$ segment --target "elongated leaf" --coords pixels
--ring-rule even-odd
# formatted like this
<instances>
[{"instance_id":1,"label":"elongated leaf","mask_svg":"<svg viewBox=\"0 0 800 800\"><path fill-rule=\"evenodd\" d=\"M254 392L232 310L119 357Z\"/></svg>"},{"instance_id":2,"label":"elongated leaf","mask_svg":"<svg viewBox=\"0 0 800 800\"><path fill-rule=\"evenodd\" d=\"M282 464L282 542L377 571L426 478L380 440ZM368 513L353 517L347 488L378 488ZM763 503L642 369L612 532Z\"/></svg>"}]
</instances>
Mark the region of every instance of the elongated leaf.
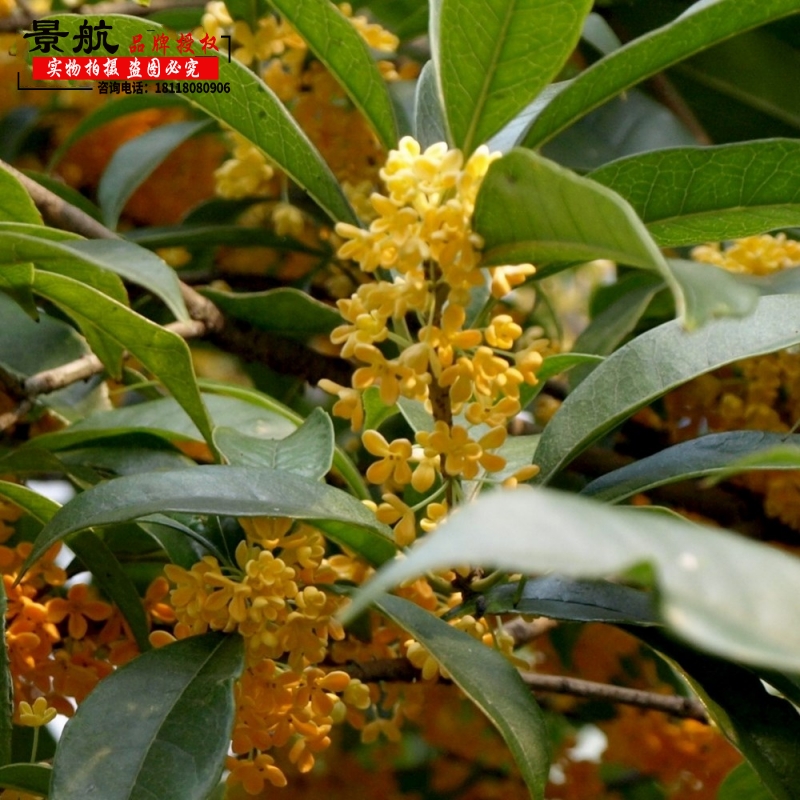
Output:
<instances>
[{"instance_id":1,"label":"elongated leaf","mask_svg":"<svg viewBox=\"0 0 800 800\"><path fill-rule=\"evenodd\" d=\"M140 286L161 299L178 320L189 320L189 315L181 294L179 281L174 271L160 258L142 247L126 241L106 239L107 240L83 240L71 241L64 246L81 258L91 262L104 269L117 274L124 279Z\"/></svg>"},{"instance_id":2,"label":"elongated leaf","mask_svg":"<svg viewBox=\"0 0 800 800\"><path fill-rule=\"evenodd\" d=\"M673 64L716 43L799 10L797 0L763 0L757 3L743 3L737 0L700 0L672 22L633 41L597 62L578 76L567 89L559 94L534 122L524 140L525 147L538 147L579 118L621 92Z\"/></svg>"},{"instance_id":3,"label":"elongated leaf","mask_svg":"<svg viewBox=\"0 0 800 800\"><path fill-rule=\"evenodd\" d=\"M403 40L426 34L428 27L429 10L427 0L370 0L370 2L362 4L369 7L371 13L383 24Z\"/></svg>"},{"instance_id":4,"label":"elongated leaf","mask_svg":"<svg viewBox=\"0 0 800 800\"><path fill-rule=\"evenodd\" d=\"M771 352L800 343L800 331L786 324L786 320L795 319L800 312L800 297L786 295L777 295L761 299L754 313L745 320L726 319L713 321L697 331L685 332L678 321L672 321L649 331L623 346L596 368L567 398L545 429L537 453L537 462L541 468L539 480L547 482L555 472L588 446L632 414L676 386L725 364L747 357ZM652 368L656 357L658 368Z\"/></svg>"},{"instance_id":5,"label":"elongated leaf","mask_svg":"<svg viewBox=\"0 0 800 800\"><path fill-rule=\"evenodd\" d=\"M241 134L260 149L296 183L308 193L331 218L357 224L358 220L351 208L338 182L318 152L273 92L250 70L236 61L227 62L227 54L208 50L207 55L216 55L219 60L219 81L230 86L230 92L204 93L184 93L176 96L202 109L217 120ZM115 41L129 43L137 33L143 36L145 41L152 41L152 36L167 32L166 28L151 21L116 15L103 15L104 22L113 27ZM80 24L98 25L101 17L65 15L57 17L61 30L76 36Z\"/></svg>"},{"instance_id":6,"label":"elongated leaf","mask_svg":"<svg viewBox=\"0 0 800 800\"><path fill-rule=\"evenodd\" d=\"M27 191L15 176L5 169L0 168L0 220L6 220L31 224L42 227L42 218Z\"/></svg>"},{"instance_id":7,"label":"elongated leaf","mask_svg":"<svg viewBox=\"0 0 800 800\"><path fill-rule=\"evenodd\" d=\"M653 152L622 159L592 172L590 178L616 191L629 202L639 215L656 241L664 248L737 238L800 224L800 142L788 138L761 141L701 148L679 148Z\"/></svg>"},{"instance_id":8,"label":"elongated leaf","mask_svg":"<svg viewBox=\"0 0 800 800\"><path fill-rule=\"evenodd\" d=\"M618 502L631 496L670 483L715 474L720 479L734 472L749 469L800 469L800 436L789 437L785 434L756 431L735 431L708 435L675 445L602 476L593 481L582 490L582 494L607 502ZM793 456L785 461L775 459L776 454Z\"/></svg>"},{"instance_id":9,"label":"elongated leaf","mask_svg":"<svg viewBox=\"0 0 800 800\"><path fill-rule=\"evenodd\" d=\"M541 391L549 379L581 366L592 368L604 360L604 356L578 352L550 355L544 359L541 367L537 373L537 384L530 386L526 385L521 388L520 395L520 402L523 407L527 406Z\"/></svg>"},{"instance_id":10,"label":"elongated leaf","mask_svg":"<svg viewBox=\"0 0 800 800\"><path fill-rule=\"evenodd\" d=\"M559 576L548 576L541 578L527 580L517 601L518 583L503 584L493 587L483 597L482 606L484 614L527 614L562 620L588 622L625 623L635 625L659 625L660 621L655 610L655 599L653 594L605 581L578 580ZM455 610L460 614L476 612L478 604L477 599L472 599Z\"/></svg>"},{"instance_id":11,"label":"elongated leaf","mask_svg":"<svg viewBox=\"0 0 800 800\"><path fill-rule=\"evenodd\" d=\"M48 164L48 171L52 171L76 142L93 131L112 121L136 112L152 108L159 108L182 105L177 95L169 94L154 94L132 95L125 96L103 103L81 119L54 151Z\"/></svg>"},{"instance_id":12,"label":"elongated leaf","mask_svg":"<svg viewBox=\"0 0 800 800\"><path fill-rule=\"evenodd\" d=\"M248 436L230 428L219 428L215 430L215 439L220 451L233 466L267 467L275 470L288 472L312 480L319 480L331 470L335 443L333 425L328 413L317 407L300 427L284 439L267 439Z\"/></svg>"},{"instance_id":13,"label":"elongated leaf","mask_svg":"<svg viewBox=\"0 0 800 800\"><path fill-rule=\"evenodd\" d=\"M766 789L757 774L749 764L745 762L734 768L727 776L719 788L717 795L717 800L742 800L746 798L750 800L774 800L774 796Z\"/></svg>"},{"instance_id":14,"label":"elongated leaf","mask_svg":"<svg viewBox=\"0 0 800 800\"><path fill-rule=\"evenodd\" d=\"M650 274L640 273L626 277L616 285L621 289L626 288L620 297L595 316L574 342L574 349L586 353L593 353L604 356L611 354L625 338L633 332L657 292L663 287L663 283ZM591 371L595 368L596 364L577 365L569 375L570 385L573 389L582 382Z\"/></svg>"},{"instance_id":15,"label":"elongated leaf","mask_svg":"<svg viewBox=\"0 0 800 800\"><path fill-rule=\"evenodd\" d=\"M398 138L393 106L384 80L365 42L353 26L329 0L269 0L270 4L297 30L320 61L324 64L346 91L353 102L370 124L387 150L396 146Z\"/></svg>"},{"instance_id":16,"label":"elongated leaf","mask_svg":"<svg viewBox=\"0 0 800 800\"><path fill-rule=\"evenodd\" d=\"M11 789L22 792L28 792L48 797L52 771L51 767L39 764L19 763L17 764L10 764L0 767L0 787Z\"/></svg>"},{"instance_id":17,"label":"elongated leaf","mask_svg":"<svg viewBox=\"0 0 800 800\"><path fill-rule=\"evenodd\" d=\"M184 409L213 449L210 420L199 393L188 347L184 340L102 294L71 279L56 274L36 273L35 291L57 304L75 319L86 320L102 328L106 335L131 353L162 382Z\"/></svg>"},{"instance_id":18,"label":"elongated leaf","mask_svg":"<svg viewBox=\"0 0 800 800\"><path fill-rule=\"evenodd\" d=\"M294 339L305 340L314 335L327 335L338 325L342 324L343 320L335 308L316 300L300 290L289 288L281 288L263 292L240 294L204 288L201 293L217 305L226 315L243 320L261 330Z\"/></svg>"},{"instance_id":19,"label":"elongated leaf","mask_svg":"<svg viewBox=\"0 0 800 800\"><path fill-rule=\"evenodd\" d=\"M82 240L82 237L74 233L53 228L47 226L11 221L0 220L0 233L16 233L31 236L42 239L51 239L55 241L67 241Z\"/></svg>"},{"instance_id":20,"label":"elongated leaf","mask_svg":"<svg viewBox=\"0 0 800 800\"><path fill-rule=\"evenodd\" d=\"M578 42L584 20L593 5L585 0L438 0L432 4L432 53L443 95L449 131L454 145L468 154L496 133L530 102L557 75Z\"/></svg>"},{"instance_id":21,"label":"elongated leaf","mask_svg":"<svg viewBox=\"0 0 800 800\"><path fill-rule=\"evenodd\" d=\"M127 202L136 190L169 155L181 144L196 134L209 127L209 120L171 123L157 127L126 142L115 151L100 180L97 191L98 202L103 213L103 221L107 227L114 229Z\"/></svg>"},{"instance_id":22,"label":"elongated leaf","mask_svg":"<svg viewBox=\"0 0 800 800\"><path fill-rule=\"evenodd\" d=\"M233 245L237 247L267 247L282 251L286 250L325 256L324 251L306 245L290 237L276 235L272 230L259 227L246 227L230 224L183 224L153 228L140 228L125 233L126 239L147 248L154 249L165 247L183 246L194 249L224 245Z\"/></svg>"},{"instance_id":23,"label":"elongated leaf","mask_svg":"<svg viewBox=\"0 0 800 800\"><path fill-rule=\"evenodd\" d=\"M333 540L355 550L374 563L381 563L394 556L395 548L388 528L377 521L372 513L360 502L341 490L291 474L263 467L201 466L192 469L127 476L106 482L80 494L63 507L37 538L26 566L41 556L51 544L76 531L130 520L159 512L177 512L239 516L277 516L311 520Z\"/></svg>"},{"instance_id":24,"label":"elongated leaf","mask_svg":"<svg viewBox=\"0 0 800 800\"><path fill-rule=\"evenodd\" d=\"M484 261L486 265L519 263L580 262L601 258L666 273L663 257L631 207L619 196L597 183L581 177L530 151L515 149L492 164L481 187L475 209L474 228L485 240Z\"/></svg>"},{"instance_id":25,"label":"elongated leaf","mask_svg":"<svg viewBox=\"0 0 800 800\"><path fill-rule=\"evenodd\" d=\"M204 800L218 781L227 753L234 714L233 682L244 668L244 648L239 635L213 633L192 637L144 654L105 678L79 708L65 728L54 761L51 797L55 800L84 800L93 796L105 800L130 800L137 797L155 800Z\"/></svg>"},{"instance_id":26,"label":"elongated leaf","mask_svg":"<svg viewBox=\"0 0 800 800\"><path fill-rule=\"evenodd\" d=\"M533 798L542 800L549 769L548 737L543 716L530 691L522 681L516 669L500 654L444 622L428 612L404 599L385 595L375 598L374 605L418 640L450 674L454 682L487 717L502 735L512 753Z\"/></svg>"},{"instance_id":27,"label":"elongated leaf","mask_svg":"<svg viewBox=\"0 0 800 800\"><path fill-rule=\"evenodd\" d=\"M31 319L38 321L39 315L32 291L34 275L34 264L18 262L10 264L0 264L0 290L6 293L9 297L13 298Z\"/></svg>"},{"instance_id":28,"label":"elongated leaf","mask_svg":"<svg viewBox=\"0 0 800 800\"><path fill-rule=\"evenodd\" d=\"M419 76L416 89L414 108L414 119L415 137L422 147L426 148L439 142L447 141L447 129L433 60L424 65Z\"/></svg>"},{"instance_id":29,"label":"elongated leaf","mask_svg":"<svg viewBox=\"0 0 800 800\"><path fill-rule=\"evenodd\" d=\"M668 628L702 650L745 663L792 671L800 668L800 630L793 622L800 612L800 601L796 589L800 576L800 560L762 544L728 533L652 513L646 518L582 498L545 489L494 492L461 509L401 560L390 563L356 597L345 615L350 619L386 590L424 572L467 564L533 574L550 571L569 576L596 577L618 573L643 562L652 565L658 581L661 617Z\"/></svg>"},{"instance_id":30,"label":"elongated leaf","mask_svg":"<svg viewBox=\"0 0 800 800\"><path fill-rule=\"evenodd\" d=\"M95 578L99 587L118 606L130 625L140 649L147 650L150 646L148 639L149 628L141 600L132 583L113 554L95 534L89 531L84 531L70 537L69 546ZM0 495L12 501L38 521L47 524L57 513L60 507L57 503L26 487L0 480ZM30 560L29 566L45 552L41 551L35 558Z\"/></svg>"},{"instance_id":31,"label":"elongated leaf","mask_svg":"<svg viewBox=\"0 0 800 800\"><path fill-rule=\"evenodd\" d=\"M790 703L769 694L756 674L739 666L695 652L668 639L659 631L650 629L645 631L638 630L634 633L654 648L684 676L703 702L710 716L721 731L744 755L772 796L778 800L794 800L800 779L800 763L797 759L797 743L800 738L800 717Z\"/></svg>"}]
</instances>

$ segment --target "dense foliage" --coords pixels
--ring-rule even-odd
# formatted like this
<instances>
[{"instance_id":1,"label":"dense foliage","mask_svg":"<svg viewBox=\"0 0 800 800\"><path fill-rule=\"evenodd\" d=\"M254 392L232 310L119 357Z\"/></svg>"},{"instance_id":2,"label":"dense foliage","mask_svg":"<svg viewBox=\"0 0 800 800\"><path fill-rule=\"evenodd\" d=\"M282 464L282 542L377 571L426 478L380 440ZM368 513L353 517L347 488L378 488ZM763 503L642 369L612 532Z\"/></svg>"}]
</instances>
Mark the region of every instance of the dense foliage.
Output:
<instances>
[{"instance_id":1,"label":"dense foliage","mask_svg":"<svg viewBox=\"0 0 800 800\"><path fill-rule=\"evenodd\" d=\"M213 800L273 797L614 799L795 799L800 785L800 600L800 449L795 432L800 416L800 108L794 87L800 62L800 0L371 0L356 8L323 0L82 5L60 0L0 0L0 562L6 645L0 652L0 799ZM70 40L108 24L117 43L218 42L219 91L168 91L160 81L30 93L31 31L55 20ZM70 719L55 738L53 720Z\"/></svg>"}]
</instances>

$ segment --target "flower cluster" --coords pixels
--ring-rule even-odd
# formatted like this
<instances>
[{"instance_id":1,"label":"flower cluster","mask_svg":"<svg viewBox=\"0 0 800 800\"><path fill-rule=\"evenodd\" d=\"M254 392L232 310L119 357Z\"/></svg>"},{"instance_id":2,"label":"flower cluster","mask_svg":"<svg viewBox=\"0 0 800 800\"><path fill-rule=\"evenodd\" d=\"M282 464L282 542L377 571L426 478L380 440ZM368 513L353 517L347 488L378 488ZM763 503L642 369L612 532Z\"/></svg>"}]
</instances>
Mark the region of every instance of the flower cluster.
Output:
<instances>
[{"instance_id":1,"label":"flower cluster","mask_svg":"<svg viewBox=\"0 0 800 800\"><path fill-rule=\"evenodd\" d=\"M361 363L349 388L324 379L319 386L338 397L333 412L350 420L354 431L363 426L363 391L376 386L386 407L403 398L424 404L434 417L432 429L417 431L414 442L402 438L389 443L378 431L368 430L363 435L364 448L377 459L366 472L369 481L389 488L377 510L380 519L394 525L398 543L409 544L415 536L414 514L394 492L410 484L417 493L429 493L438 480L477 479L504 469L506 461L498 452L506 438L506 422L520 411L521 386L534 384L542 360L540 340L519 348L523 330L507 312L491 316L491 302L487 303L485 325L468 324L468 307L474 291L484 288L488 278L480 266L481 237L472 230L471 223L478 191L491 162L500 156L481 146L466 161L461 152L440 143L423 150L413 138L405 137L380 172L387 194L373 193L370 199L373 219L367 229L340 222L335 231L345 240L338 257L357 261L363 272L392 278L362 283L353 295L337 302L345 323L332 331L331 340L341 346L341 355ZM502 296L534 272L533 265L488 268L494 296ZM446 511L445 503L429 502L422 529L430 529ZM536 469L529 466L515 479L528 479Z\"/></svg>"},{"instance_id":2,"label":"flower cluster","mask_svg":"<svg viewBox=\"0 0 800 800\"><path fill-rule=\"evenodd\" d=\"M175 587L171 595L177 619L174 636L181 638L214 630L241 633L246 645L246 670L236 686L237 711L228 766L231 784L241 784L248 794L259 795L267 784L284 786L287 778L275 759L275 751L286 748L288 760L302 773L313 769L315 755L329 746L332 725L343 720L350 709L364 709L373 703L368 688L341 670L325 670L317 666L326 658L331 642L344 639L344 631L334 616L344 600L326 588L339 578L351 578L361 568L345 555L326 557L323 536L313 528L284 519L262 518L241 520L247 536L236 548L234 565L223 565L208 555L187 570L171 564L164 569ZM153 637L156 644L165 644L173 638L163 632Z\"/></svg>"}]
</instances>

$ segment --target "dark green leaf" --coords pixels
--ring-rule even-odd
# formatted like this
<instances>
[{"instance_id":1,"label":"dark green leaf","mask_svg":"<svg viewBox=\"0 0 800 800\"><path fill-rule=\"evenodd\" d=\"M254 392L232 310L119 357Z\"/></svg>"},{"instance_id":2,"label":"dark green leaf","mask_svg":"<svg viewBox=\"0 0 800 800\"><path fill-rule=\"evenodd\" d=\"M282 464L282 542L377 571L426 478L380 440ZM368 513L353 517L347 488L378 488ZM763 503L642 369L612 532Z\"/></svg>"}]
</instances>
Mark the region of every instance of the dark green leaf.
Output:
<instances>
[{"instance_id":1,"label":"dark green leaf","mask_svg":"<svg viewBox=\"0 0 800 800\"><path fill-rule=\"evenodd\" d=\"M639 215L656 241L664 248L737 238L800 224L800 142L786 139L760 141L701 148L679 148L637 155L617 161L591 173L592 179L609 187L626 199Z\"/></svg>"},{"instance_id":2,"label":"dark green leaf","mask_svg":"<svg viewBox=\"0 0 800 800\"><path fill-rule=\"evenodd\" d=\"M211 423L198 389L188 347L184 340L111 299L69 278L49 273L36 273L35 291L60 306L75 319L88 321L94 325L101 326L106 336L131 353L164 384L191 418L212 448Z\"/></svg>"},{"instance_id":3,"label":"dark green leaf","mask_svg":"<svg viewBox=\"0 0 800 800\"><path fill-rule=\"evenodd\" d=\"M244 648L240 636L213 633L192 637L146 653L105 678L82 704L65 728L54 761L51 799L56 800L128 800L147 797L151 800L204 800L219 780L228 749L235 708L232 684L244 668Z\"/></svg>"},{"instance_id":4,"label":"dark green leaf","mask_svg":"<svg viewBox=\"0 0 800 800\"><path fill-rule=\"evenodd\" d=\"M427 32L429 12L427 0L372 0L360 4L368 7L374 16L402 40L421 36Z\"/></svg>"},{"instance_id":5,"label":"dark green leaf","mask_svg":"<svg viewBox=\"0 0 800 800\"><path fill-rule=\"evenodd\" d=\"M372 127L387 150L396 146L398 137L393 107L385 82L365 42L353 26L334 5L326 0L268 0L284 18L288 20L308 44L311 50L341 84L355 105L360 110Z\"/></svg>"},{"instance_id":6,"label":"dark green leaf","mask_svg":"<svg viewBox=\"0 0 800 800\"><path fill-rule=\"evenodd\" d=\"M604 356L580 352L572 352L568 353L551 355L546 357L536 375L538 383L533 386L525 385L520 389L520 402L523 408L529 405L545 386L547 380L567 372L577 367L584 367L593 368L604 360Z\"/></svg>"},{"instance_id":7,"label":"dark green leaf","mask_svg":"<svg viewBox=\"0 0 800 800\"><path fill-rule=\"evenodd\" d=\"M312 298L307 293L291 288L280 288L263 292L240 294L204 288L201 293L212 301L226 315L246 322L259 329L281 336L304 341L315 335L327 335L338 325L342 324L343 320L335 308Z\"/></svg>"},{"instance_id":8,"label":"dark green leaf","mask_svg":"<svg viewBox=\"0 0 800 800\"><path fill-rule=\"evenodd\" d=\"M618 350L592 372L567 398L545 429L537 453L537 462L541 467L540 480L545 481L586 447L614 428L626 418L678 385L725 364L748 357L776 351L800 343L800 331L786 325L786 320L795 319L800 313L800 297L787 294L762 298L753 314L745 320L726 319L716 320L693 332L685 332L677 320L664 324L641 335ZM656 356L658 360L658 370L651 367Z\"/></svg>"},{"instance_id":9,"label":"dark green leaf","mask_svg":"<svg viewBox=\"0 0 800 800\"><path fill-rule=\"evenodd\" d=\"M468 154L487 141L540 93L559 72L579 40L584 19L593 5L585 0L436 0L431 7L431 30L433 58L439 77L452 144Z\"/></svg>"},{"instance_id":10,"label":"dark green leaf","mask_svg":"<svg viewBox=\"0 0 800 800\"><path fill-rule=\"evenodd\" d=\"M220 564L228 563L229 559L224 556L209 539L188 526L162 514L151 514L138 520L139 527L147 533L167 554L171 562L188 569L198 561L198 551L192 546L191 542L195 542L202 548L202 552L206 552L216 557Z\"/></svg>"},{"instance_id":11,"label":"dark green leaf","mask_svg":"<svg viewBox=\"0 0 800 800\"><path fill-rule=\"evenodd\" d=\"M719 0L712 2L701 0L670 23L631 42L592 65L577 77L568 88L561 92L536 119L524 139L525 147L538 147L579 118L626 89L677 62L737 34L798 11L797 0L763 0L757 3L743 3L739 0Z\"/></svg>"},{"instance_id":12,"label":"dark green leaf","mask_svg":"<svg viewBox=\"0 0 800 800\"><path fill-rule=\"evenodd\" d=\"M800 436L789 437L785 434L756 431L734 431L707 435L675 445L602 476L586 486L581 493L604 502L618 502L640 492L645 492L662 485L709 475L717 475L721 479L735 471L750 469L800 469L800 450L797 446ZM772 458L776 447L783 445L793 457L783 464Z\"/></svg>"},{"instance_id":13,"label":"dark green leaf","mask_svg":"<svg viewBox=\"0 0 800 800\"><path fill-rule=\"evenodd\" d=\"M10 764L0 767L0 786L7 789L11 789L22 792L29 792L47 797L50 785L52 770L49 766L38 764L17 763L19 764Z\"/></svg>"},{"instance_id":14,"label":"dark green leaf","mask_svg":"<svg viewBox=\"0 0 800 800\"><path fill-rule=\"evenodd\" d=\"M450 674L454 682L486 716L502 735L512 754L533 798L542 800L549 769L549 752L548 737L544 718L530 691L521 680L517 671L502 655L408 601L400 598L386 595L375 598L374 605L413 636Z\"/></svg>"},{"instance_id":15,"label":"dark green leaf","mask_svg":"<svg viewBox=\"0 0 800 800\"><path fill-rule=\"evenodd\" d=\"M132 194L178 146L196 134L209 127L209 120L171 123L159 126L125 142L115 151L100 180L97 191L98 202L103 213L104 224L111 229L115 229L121 213Z\"/></svg>"},{"instance_id":16,"label":"dark green leaf","mask_svg":"<svg viewBox=\"0 0 800 800\"><path fill-rule=\"evenodd\" d=\"M326 255L323 251L308 246L290 237L278 236L270 229L235 225L213 224L180 224L180 225L155 228L144 228L126 232L127 239L143 247L153 249L165 247L184 246L191 248L202 248L220 245L231 245L239 247L268 247L276 249L320 255Z\"/></svg>"},{"instance_id":17,"label":"dark green leaf","mask_svg":"<svg viewBox=\"0 0 800 800\"><path fill-rule=\"evenodd\" d=\"M332 539L355 550L374 563L381 563L393 557L395 550L388 528L377 521L373 513L360 502L341 490L294 475L262 467L202 466L187 470L126 476L106 482L80 494L63 507L39 535L27 563L28 567L53 543L76 531L130 520L158 512L176 512L238 516L275 516L311 520Z\"/></svg>"},{"instance_id":18,"label":"dark green leaf","mask_svg":"<svg viewBox=\"0 0 800 800\"><path fill-rule=\"evenodd\" d=\"M517 603L518 583L503 584L493 587L483 596L485 601L484 614L520 614L540 616L569 621L617 623L626 623L634 625L661 625L655 609L656 604L654 594L605 581L578 580L555 575L526 581ZM456 610L459 614L474 613L477 606L476 600L472 599Z\"/></svg>"},{"instance_id":19,"label":"dark green leaf","mask_svg":"<svg viewBox=\"0 0 800 800\"><path fill-rule=\"evenodd\" d=\"M76 253L78 257L116 274L128 281L142 287L162 300L178 320L189 320L189 315L182 297L179 281L174 271L159 257L140 246L123 240L84 240L70 241L64 245L67 249Z\"/></svg>"},{"instance_id":20,"label":"dark green leaf","mask_svg":"<svg viewBox=\"0 0 800 800\"><path fill-rule=\"evenodd\" d=\"M535 490L496 491L463 508L407 554L407 558L389 563L355 597L345 614L350 620L386 590L427 572L466 564L503 569L516 573L538 574L549 572L578 577L618 575L636 565L651 564L658 583L661 618L669 629L703 650L740 662L790 671L800 669L800 629L796 626L800 605L796 586L800 584L800 559L737 535L656 514L643 515L607 507L581 497L540 488Z\"/></svg>"},{"instance_id":21,"label":"dark green leaf","mask_svg":"<svg viewBox=\"0 0 800 800\"><path fill-rule=\"evenodd\" d=\"M515 149L491 165L481 187L475 209L474 228L485 240L484 265L523 263L580 262L603 258L652 270L665 271L663 257L631 207L619 196L597 183L581 177L530 151Z\"/></svg>"},{"instance_id":22,"label":"dark green leaf","mask_svg":"<svg viewBox=\"0 0 800 800\"><path fill-rule=\"evenodd\" d=\"M215 429L215 440L220 451L230 464L237 466L267 467L278 471L291 473L312 480L320 480L331 470L335 444L333 425L328 413L317 407L300 427L283 439L272 439L245 435L235 429L223 427Z\"/></svg>"},{"instance_id":23,"label":"dark green leaf","mask_svg":"<svg viewBox=\"0 0 800 800\"><path fill-rule=\"evenodd\" d=\"M5 169L0 168L0 220L6 220L27 223L42 226L42 218L27 191L17 178Z\"/></svg>"},{"instance_id":24,"label":"dark green leaf","mask_svg":"<svg viewBox=\"0 0 800 800\"><path fill-rule=\"evenodd\" d=\"M365 390L362 396L362 400L364 408L364 430L370 429L377 430L382 424L386 420L399 413L398 405L386 406L380 398L380 388L372 386Z\"/></svg>"}]
</instances>

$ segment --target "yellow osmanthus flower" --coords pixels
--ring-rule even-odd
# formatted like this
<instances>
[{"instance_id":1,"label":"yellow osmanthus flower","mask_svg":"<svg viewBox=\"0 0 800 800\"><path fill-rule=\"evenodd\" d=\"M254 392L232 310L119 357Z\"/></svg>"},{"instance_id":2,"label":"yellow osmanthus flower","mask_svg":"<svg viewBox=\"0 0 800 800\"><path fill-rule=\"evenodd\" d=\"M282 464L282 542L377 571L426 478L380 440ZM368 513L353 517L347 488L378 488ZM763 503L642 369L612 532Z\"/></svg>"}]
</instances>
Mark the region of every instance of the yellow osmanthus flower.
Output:
<instances>
[{"instance_id":1,"label":"yellow osmanthus flower","mask_svg":"<svg viewBox=\"0 0 800 800\"><path fill-rule=\"evenodd\" d=\"M57 714L57 710L49 706L46 697L38 697L32 705L24 701L20 702L19 707L19 723L24 726L39 727L47 724L53 720Z\"/></svg>"},{"instance_id":2,"label":"yellow osmanthus flower","mask_svg":"<svg viewBox=\"0 0 800 800\"><path fill-rule=\"evenodd\" d=\"M697 247L692 250L692 258L699 261L723 267L729 271L759 275L765 275L800 264L800 242L788 239L783 232L776 235L765 235L749 237L737 240L723 249L720 245L714 244Z\"/></svg>"}]
</instances>

